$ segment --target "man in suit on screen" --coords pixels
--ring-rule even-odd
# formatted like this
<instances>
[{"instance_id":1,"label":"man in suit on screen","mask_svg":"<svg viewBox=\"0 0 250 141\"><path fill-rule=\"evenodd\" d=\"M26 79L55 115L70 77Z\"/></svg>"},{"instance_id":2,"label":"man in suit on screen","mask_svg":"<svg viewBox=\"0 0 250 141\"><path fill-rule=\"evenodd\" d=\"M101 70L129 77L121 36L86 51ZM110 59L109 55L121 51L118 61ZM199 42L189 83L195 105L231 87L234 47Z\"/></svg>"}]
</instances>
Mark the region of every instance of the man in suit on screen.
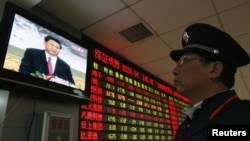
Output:
<instances>
[{"instance_id":1,"label":"man in suit on screen","mask_svg":"<svg viewBox=\"0 0 250 141\"><path fill-rule=\"evenodd\" d=\"M73 79L70 67L65 61L58 57L58 55L60 52L62 48L60 41L56 38L52 36L46 36L44 39L44 43L45 49L40 50L42 49L28 48L26 49L19 68L19 72L22 73L29 75L34 74L38 75L37 73L45 75L46 79L48 80L55 77L61 80L64 80L69 82L74 85L75 83Z\"/></svg>"}]
</instances>

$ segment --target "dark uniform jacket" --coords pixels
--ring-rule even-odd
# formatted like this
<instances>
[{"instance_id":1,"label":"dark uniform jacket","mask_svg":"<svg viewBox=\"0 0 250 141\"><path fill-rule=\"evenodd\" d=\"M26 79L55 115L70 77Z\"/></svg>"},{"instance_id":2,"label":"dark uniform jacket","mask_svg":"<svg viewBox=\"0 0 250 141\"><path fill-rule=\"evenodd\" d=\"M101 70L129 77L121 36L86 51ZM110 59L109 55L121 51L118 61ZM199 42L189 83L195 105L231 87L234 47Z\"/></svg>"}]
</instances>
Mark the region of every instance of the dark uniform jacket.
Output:
<instances>
[{"instance_id":1,"label":"dark uniform jacket","mask_svg":"<svg viewBox=\"0 0 250 141\"><path fill-rule=\"evenodd\" d=\"M181 125L178 129L175 137L175 141L207 141L208 139L208 134L211 134L209 129L208 131L208 126L215 125L249 125L250 127L250 102L246 100L240 100L237 96L234 90L230 90L223 92L203 101L203 103L201 109L197 109L194 113L192 120L191 120L187 117L186 119Z\"/></svg>"}]
</instances>

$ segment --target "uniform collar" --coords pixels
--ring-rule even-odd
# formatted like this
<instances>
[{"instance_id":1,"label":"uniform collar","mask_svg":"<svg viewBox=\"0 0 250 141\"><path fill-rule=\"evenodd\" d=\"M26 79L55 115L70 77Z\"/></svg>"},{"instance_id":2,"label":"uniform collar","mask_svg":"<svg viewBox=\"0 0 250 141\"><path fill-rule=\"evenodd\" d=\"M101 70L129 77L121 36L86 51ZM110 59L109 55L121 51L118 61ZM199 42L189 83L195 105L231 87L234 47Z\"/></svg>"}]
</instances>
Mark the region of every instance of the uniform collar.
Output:
<instances>
[{"instance_id":1,"label":"uniform collar","mask_svg":"<svg viewBox=\"0 0 250 141\"><path fill-rule=\"evenodd\" d=\"M191 120L193 117L194 112L198 109L201 109L203 101L201 101L193 105L188 105L188 106L183 108L182 110L182 114L183 113L189 117Z\"/></svg>"}]
</instances>

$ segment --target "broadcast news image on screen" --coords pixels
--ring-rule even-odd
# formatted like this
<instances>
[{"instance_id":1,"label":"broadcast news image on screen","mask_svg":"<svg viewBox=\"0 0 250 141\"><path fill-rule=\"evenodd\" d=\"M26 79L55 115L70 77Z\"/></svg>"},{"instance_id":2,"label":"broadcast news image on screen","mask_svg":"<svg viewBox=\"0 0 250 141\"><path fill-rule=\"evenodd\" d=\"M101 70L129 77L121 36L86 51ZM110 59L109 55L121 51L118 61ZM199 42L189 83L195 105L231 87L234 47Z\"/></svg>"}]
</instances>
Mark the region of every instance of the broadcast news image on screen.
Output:
<instances>
[{"instance_id":1,"label":"broadcast news image on screen","mask_svg":"<svg viewBox=\"0 0 250 141\"><path fill-rule=\"evenodd\" d=\"M31 48L44 49L44 36L51 35L55 37L61 41L62 48L59 54L60 58L70 65L71 71L76 85L70 85L67 81L57 78L49 81L52 81L64 85L80 89L81 90L85 90L85 83L87 67L87 60L88 50L81 46L55 33L29 20L17 14L16 13L11 31L7 53L4 63L4 68L13 71L18 72L20 63L26 49ZM30 76L35 76L44 79L46 79L44 75L38 71Z\"/></svg>"}]
</instances>

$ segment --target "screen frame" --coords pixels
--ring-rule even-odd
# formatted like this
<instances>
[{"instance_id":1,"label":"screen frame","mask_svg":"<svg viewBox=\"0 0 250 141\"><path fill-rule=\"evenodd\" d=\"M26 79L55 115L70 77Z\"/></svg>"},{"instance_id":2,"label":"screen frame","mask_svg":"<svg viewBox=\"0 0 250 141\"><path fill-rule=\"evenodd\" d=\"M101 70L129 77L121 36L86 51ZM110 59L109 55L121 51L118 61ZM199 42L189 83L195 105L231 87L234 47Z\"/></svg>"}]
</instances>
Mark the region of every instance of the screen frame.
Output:
<instances>
[{"instance_id":1,"label":"screen frame","mask_svg":"<svg viewBox=\"0 0 250 141\"><path fill-rule=\"evenodd\" d=\"M0 32L1 30L0 41L0 71L0 88L16 91L20 91L26 93L32 93L33 96L37 96L45 98L62 99L69 100L67 99L75 100L81 102L89 100L90 94L89 90L90 88L90 78L92 59L93 49L89 47L82 40L77 38L39 17L34 15L18 6L10 2L6 2L1 22ZM5 57L7 53L8 46L10 38L12 27L14 21L15 13L55 33L83 47L88 50L87 57L87 62L85 90L83 90L48 81L30 76L25 75L18 72L13 71L3 68L4 66Z\"/></svg>"}]
</instances>

